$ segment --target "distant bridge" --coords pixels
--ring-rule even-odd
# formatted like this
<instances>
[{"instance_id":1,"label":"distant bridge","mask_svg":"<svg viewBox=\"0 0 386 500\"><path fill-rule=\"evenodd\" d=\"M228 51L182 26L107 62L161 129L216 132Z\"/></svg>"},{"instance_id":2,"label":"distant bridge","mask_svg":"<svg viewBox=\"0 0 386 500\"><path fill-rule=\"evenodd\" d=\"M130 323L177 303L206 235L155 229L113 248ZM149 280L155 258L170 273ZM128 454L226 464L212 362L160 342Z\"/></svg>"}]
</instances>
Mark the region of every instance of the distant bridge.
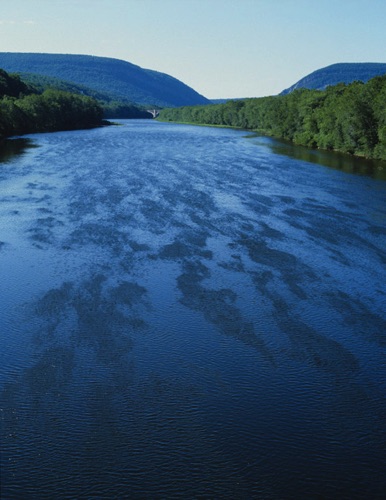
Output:
<instances>
[{"instance_id":1,"label":"distant bridge","mask_svg":"<svg viewBox=\"0 0 386 500\"><path fill-rule=\"evenodd\" d=\"M145 110L149 113L152 114L153 118L155 118L159 115L159 111L154 109L152 110Z\"/></svg>"}]
</instances>

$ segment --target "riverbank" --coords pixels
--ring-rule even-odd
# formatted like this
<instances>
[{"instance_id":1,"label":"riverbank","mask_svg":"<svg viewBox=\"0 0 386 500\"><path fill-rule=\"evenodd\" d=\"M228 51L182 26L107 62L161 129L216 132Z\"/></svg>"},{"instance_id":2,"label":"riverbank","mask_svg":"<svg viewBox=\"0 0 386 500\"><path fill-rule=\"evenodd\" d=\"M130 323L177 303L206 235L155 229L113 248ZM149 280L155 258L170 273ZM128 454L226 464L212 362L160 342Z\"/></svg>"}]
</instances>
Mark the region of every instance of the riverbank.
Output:
<instances>
[{"instance_id":1,"label":"riverbank","mask_svg":"<svg viewBox=\"0 0 386 500\"><path fill-rule=\"evenodd\" d=\"M118 126L121 124L107 120L103 120L100 124L86 127L72 128L66 128L54 130L36 130L32 132L25 131L24 133L8 135L4 136L5 135L0 135L0 150L4 146L6 141L10 139L17 137L22 137L26 135L31 135L41 133L51 133L63 131L89 130L90 129L103 127L114 126Z\"/></svg>"},{"instance_id":2,"label":"riverbank","mask_svg":"<svg viewBox=\"0 0 386 500\"><path fill-rule=\"evenodd\" d=\"M356 82L349 85L340 84L322 91L303 89L296 90L290 94L243 100L229 101L223 104L205 106L185 107L161 110L159 117L160 121L207 125L228 126L255 132L269 136L290 141L294 144L322 150L334 151L365 158L386 161L386 76L375 78L366 83Z\"/></svg>"},{"instance_id":3,"label":"riverbank","mask_svg":"<svg viewBox=\"0 0 386 500\"><path fill-rule=\"evenodd\" d=\"M172 122L156 118L159 121L165 123L173 123L183 125L224 129L230 129L244 131L249 134L251 138L256 137L266 137L280 142L281 144L302 150L310 154L299 155L304 157L305 160L314 163L323 164L323 162L315 161L315 158L312 152L331 155L334 155L340 165L342 162L342 158L345 158L348 162L351 158L354 162L360 160L368 162L368 171L378 170L377 175L370 175L379 179L380 180L386 180L386 160L380 159L376 159L367 157L362 154L352 154L343 152L338 150L315 147L312 147L296 143L287 139L273 135L258 129L249 129L227 125L221 125L202 123L180 121ZM332 166L332 156L328 162L328 166ZM356 173L354 168L352 173Z\"/></svg>"}]
</instances>

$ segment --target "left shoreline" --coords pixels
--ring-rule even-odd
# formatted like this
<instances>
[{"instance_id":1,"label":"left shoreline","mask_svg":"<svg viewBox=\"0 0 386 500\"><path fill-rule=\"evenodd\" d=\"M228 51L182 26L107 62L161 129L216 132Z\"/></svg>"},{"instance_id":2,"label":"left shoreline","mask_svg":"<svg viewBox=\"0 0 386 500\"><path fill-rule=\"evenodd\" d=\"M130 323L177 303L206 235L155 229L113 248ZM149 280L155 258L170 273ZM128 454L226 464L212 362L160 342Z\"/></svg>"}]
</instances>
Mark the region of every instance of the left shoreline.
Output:
<instances>
[{"instance_id":1,"label":"left shoreline","mask_svg":"<svg viewBox=\"0 0 386 500\"><path fill-rule=\"evenodd\" d=\"M83 130L88 130L105 127L110 126L116 126L120 124L107 120L103 120L100 124L87 127L73 128L63 128L51 130L46 130L26 132L18 134L4 135L0 135L0 148L4 141L9 139L23 137L26 135L32 135L44 133L50 133L70 131Z\"/></svg>"}]
</instances>

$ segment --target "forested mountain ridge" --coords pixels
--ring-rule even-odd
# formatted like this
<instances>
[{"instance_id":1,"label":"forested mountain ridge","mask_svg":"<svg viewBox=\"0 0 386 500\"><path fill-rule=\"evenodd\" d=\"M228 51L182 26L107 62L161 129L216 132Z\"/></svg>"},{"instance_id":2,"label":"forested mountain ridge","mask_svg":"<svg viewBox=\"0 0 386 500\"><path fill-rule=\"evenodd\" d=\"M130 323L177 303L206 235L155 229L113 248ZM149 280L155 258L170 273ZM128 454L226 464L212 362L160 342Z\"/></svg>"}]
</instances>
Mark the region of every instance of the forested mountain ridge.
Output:
<instances>
[{"instance_id":1,"label":"forested mountain ridge","mask_svg":"<svg viewBox=\"0 0 386 500\"><path fill-rule=\"evenodd\" d=\"M290 87L282 91L281 94L287 94L297 89L304 88L318 90L323 90L332 85L336 85L340 83L344 83L348 84L357 81L366 82L372 78L386 74L386 63L337 63L317 70L304 77Z\"/></svg>"},{"instance_id":2,"label":"forested mountain ridge","mask_svg":"<svg viewBox=\"0 0 386 500\"><path fill-rule=\"evenodd\" d=\"M102 107L104 118L146 118L150 119L151 115L147 112L144 105L136 105L126 99L116 100L112 96L97 91L88 87L70 82L54 77L29 73L17 73L22 82L35 89L37 92L42 93L46 90L57 90L90 97L97 100Z\"/></svg>"},{"instance_id":3,"label":"forested mountain ridge","mask_svg":"<svg viewBox=\"0 0 386 500\"><path fill-rule=\"evenodd\" d=\"M115 100L127 100L137 104L143 104L162 107L166 106L170 107L188 105L208 104L210 101L182 82L166 74L151 70L145 69L131 63L117 59L85 55L37 53L22 53L0 52L0 67L11 73L32 73L54 77L91 88L106 95Z\"/></svg>"},{"instance_id":4,"label":"forested mountain ridge","mask_svg":"<svg viewBox=\"0 0 386 500\"><path fill-rule=\"evenodd\" d=\"M21 81L33 88L39 92L43 92L44 90L51 89L59 90L76 94L86 95L87 96L92 97L100 101L105 101L111 99L107 95L85 86L67 81L56 77L52 77L33 73L18 72L17 75Z\"/></svg>"},{"instance_id":5,"label":"forested mountain ridge","mask_svg":"<svg viewBox=\"0 0 386 500\"><path fill-rule=\"evenodd\" d=\"M282 95L233 101L229 101L224 104L166 109L160 111L159 120L235 127L253 130L268 135L288 140L308 147L339 151L354 155L377 159L386 160L386 75L373 78L366 83L356 81L348 85L342 83L335 86L330 86L325 90L298 89L286 95Z\"/></svg>"}]
</instances>

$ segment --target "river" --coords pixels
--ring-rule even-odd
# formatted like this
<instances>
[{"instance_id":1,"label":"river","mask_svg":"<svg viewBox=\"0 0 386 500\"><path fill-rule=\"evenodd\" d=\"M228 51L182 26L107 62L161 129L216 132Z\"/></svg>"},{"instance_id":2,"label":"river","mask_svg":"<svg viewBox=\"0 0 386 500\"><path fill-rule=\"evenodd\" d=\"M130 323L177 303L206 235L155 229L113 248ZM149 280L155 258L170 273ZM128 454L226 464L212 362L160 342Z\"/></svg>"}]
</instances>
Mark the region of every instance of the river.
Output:
<instances>
[{"instance_id":1,"label":"river","mask_svg":"<svg viewBox=\"0 0 386 500\"><path fill-rule=\"evenodd\" d=\"M345 163L342 171L326 165L326 154L286 146L267 138L248 136L241 131L144 121L121 121L119 125L84 131L38 134L10 141L0 163L0 294L1 486L3 499L170 499L174 498L247 499L382 499L386 494L386 184L381 164L370 168L365 161L328 155L330 165Z\"/></svg>"}]
</instances>

